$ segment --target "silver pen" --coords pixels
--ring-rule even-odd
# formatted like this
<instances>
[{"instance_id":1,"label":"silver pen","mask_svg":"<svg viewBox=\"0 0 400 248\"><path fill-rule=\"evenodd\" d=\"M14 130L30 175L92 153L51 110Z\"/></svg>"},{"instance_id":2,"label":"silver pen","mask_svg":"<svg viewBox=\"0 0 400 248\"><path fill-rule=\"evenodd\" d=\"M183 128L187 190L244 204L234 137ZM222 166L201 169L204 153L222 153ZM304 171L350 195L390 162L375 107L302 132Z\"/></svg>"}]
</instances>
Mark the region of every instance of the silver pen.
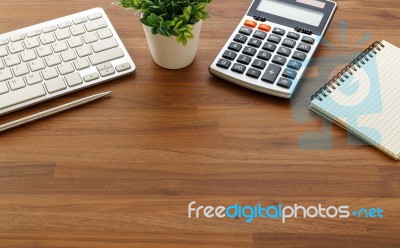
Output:
<instances>
[{"instance_id":1,"label":"silver pen","mask_svg":"<svg viewBox=\"0 0 400 248\"><path fill-rule=\"evenodd\" d=\"M0 132L3 132L7 130L27 124L47 117L61 112L66 111L71 109L91 102L110 95L113 92L109 91L102 93L98 94L87 97L68 103L39 113L20 119L6 124L0 125Z\"/></svg>"}]
</instances>

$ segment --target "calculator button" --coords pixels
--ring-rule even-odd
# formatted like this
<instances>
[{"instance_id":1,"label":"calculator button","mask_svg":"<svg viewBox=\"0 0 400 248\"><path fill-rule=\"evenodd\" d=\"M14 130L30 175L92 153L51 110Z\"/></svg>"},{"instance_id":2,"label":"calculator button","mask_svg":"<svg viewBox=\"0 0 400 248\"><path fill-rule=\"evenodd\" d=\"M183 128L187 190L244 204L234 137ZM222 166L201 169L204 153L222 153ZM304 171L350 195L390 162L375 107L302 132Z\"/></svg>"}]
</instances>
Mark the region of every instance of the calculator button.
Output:
<instances>
[{"instance_id":1,"label":"calculator button","mask_svg":"<svg viewBox=\"0 0 400 248\"><path fill-rule=\"evenodd\" d=\"M251 57L244 55L240 55L237 60L237 62L247 65L251 62Z\"/></svg>"},{"instance_id":2,"label":"calculator button","mask_svg":"<svg viewBox=\"0 0 400 248\"><path fill-rule=\"evenodd\" d=\"M222 68L227 69L230 67L231 63L230 61L224 59L220 59L217 63L217 66Z\"/></svg>"},{"instance_id":3,"label":"calculator button","mask_svg":"<svg viewBox=\"0 0 400 248\"><path fill-rule=\"evenodd\" d=\"M248 45L258 48L262 45L262 41L257 39L251 38L248 43Z\"/></svg>"},{"instance_id":4,"label":"calculator button","mask_svg":"<svg viewBox=\"0 0 400 248\"><path fill-rule=\"evenodd\" d=\"M274 56L274 57L272 61L273 62L279 65L284 65L286 62L287 61L286 58L285 58L281 56L278 55Z\"/></svg>"},{"instance_id":5,"label":"calculator button","mask_svg":"<svg viewBox=\"0 0 400 248\"><path fill-rule=\"evenodd\" d=\"M266 70L262 78L263 81L273 84L276 80L278 76L282 69L281 67L274 64L270 64Z\"/></svg>"},{"instance_id":6,"label":"calculator button","mask_svg":"<svg viewBox=\"0 0 400 248\"><path fill-rule=\"evenodd\" d=\"M287 38L283 40L282 45L290 48L294 48L296 44L296 42L294 40L288 39Z\"/></svg>"},{"instance_id":7,"label":"calculator button","mask_svg":"<svg viewBox=\"0 0 400 248\"><path fill-rule=\"evenodd\" d=\"M258 79L260 77L261 73L262 72L256 69L251 68L247 71L246 75L250 77Z\"/></svg>"},{"instance_id":8,"label":"calculator button","mask_svg":"<svg viewBox=\"0 0 400 248\"><path fill-rule=\"evenodd\" d=\"M280 47L277 52L279 54L284 56L289 57L292 51L291 49L283 47Z\"/></svg>"},{"instance_id":9,"label":"calculator button","mask_svg":"<svg viewBox=\"0 0 400 248\"><path fill-rule=\"evenodd\" d=\"M285 69L282 75L284 77L291 79L295 79L297 75L297 72L293 70L287 69Z\"/></svg>"},{"instance_id":10,"label":"calculator button","mask_svg":"<svg viewBox=\"0 0 400 248\"><path fill-rule=\"evenodd\" d=\"M249 27L254 28L257 26L257 22L250 20L246 20L244 24L244 25Z\"/></svg>"},{"instance_id":11,"label":"calculator button","mask_svg":"<svg viewBox=\"0 0 400 248\"><path fill-rule=\"evenodd\" d=\"M291 87L292 83L292 81L288 79L282 78L280 78L277 84L277 85L282 87L288 89Z\"/></svg>"},{"instance_id":12,"label":"calculator button","mask_svg":"<svg viewBox=\"0 0 400 248\"><path fill-rule=\"evenodd\" d=\"M258 29L268 32L271 30L271 26L264 24L260 24L258 28Z\"/></svg>"},{"instance_id":13,"label":"calculator button","mask_svg":"<svg viewBox=\"0 0 400 248\"><path fill-rule=\"evenodd\" d=\"M307 53L311 50L311 46L307 44L301 43L300 43L297 48L299 50Z\"/></svg>"},{"instance_id":14,"label":"calculator button","mask_svg":"<svg viewBox=\"0 0 400 248\"><path fill-rule=\"evenodd\" d=\"M266 66L267 63L263 61L257 59L256 58L252 64L253 67L263 70Z\"/></svg>"},{"instance_id":15,"label":"calculator button","mask_svg":"<svg viewBox=\"0 0 400 248\"><path fill-rule=\"evenodd\" d=\"M261 51L260 51L257 56L257 58L262 59L268 61L271 57L272 56L269 52Z\"/></svg>"},{"instance_id":16,"label":"calculator button","mask_svg":"<svg viewBox=\"0 0 400 248\"><path fill-rule=\"evenodd\" d=\"M234 64L231 70L238 73L243 74L245 72L246 68L246 66L239 64Z\"/></svg>"},{"instance_id":17,"label":"calculator button","mask_svg":"<svg viewBox=\"0 0 400 248\"><path fill-rule=\"evenodd\" d=\"M276 49L278 47L274 44L266 42L262 48L262 49L267 51L274 52Z\"/></svg>"},{"instance_id":18,"label":"calculator button","mask_svg":"<svg viewBox=\"0 0 400 248\"><path fill-rule=\"evenodd\" d=\"M275 34L282 35L284 35L286 33L285 30L278 28L274 28L272 32Z\"/></svg>"},{"instance_id":19,"label":"calculator button","mask_svg":"<svg viewBox=\"0 0 400 248\"><path fill-rule=\"evenodd\" d=\"M254 56L256 54L257 50L255 48L249 47L245 47L243 51L243 54L250 55L250 56Z\"/></svg>"},{"instance_id":20,"label":"calculator button","mask_svg":"<svg viewBox=\"0 0 400 248\"><path fill-rule=\"evenodd\" d=\"M289 32L287 36L287 37L295 40L299 40L300 36L300 34L292 32Z\"/></svg>"},{"instance_id":21,"label":"calculator button","mask_svg":"<svg viewBox=\"0 0 400 248\"><path fill-rule=\"evenodd\" d=\"M239 31L239 33L246 35L251 35L253 31L251 28L245 27L243 25Z\"/></svg>"},{"instance_id":22,"label":"calculator button","mask_svg":"<svg viewBox=\"0 0 400 248\"><path fill-rule=\"evenodd\" d=\"M268 41L271 42L278 44L281 40L281 37L276 35L271 34L268 38Z\"/></svg>"},{"instance_id":23,"label":"calculator button","mask_svg":"<svg viewBox=\"0 0 400 248\"><path fill-rule=\"evenodd\" d=\"M235 52L229 51L225 51L223 55L221 56L226 59L233 60L236 58L237 54Z\"/></svg>"},{"instance_id":24,"label":"calculator button","mask_svg":"<svg viewBox=\"0 0 400 248\"><path fill-rule=\"evenodd\" d=\"M301 52L296 52L298 51L294 52L293 56L291 57L297 60L304 61L306 58L307 57L306 54L305 54Z\"/></svg>"},{"instance_id":25,"label":"calculator button","mask_svg":"<svg viewBox=\"0 0 400 248\"><path fill-rule=\"evenodd\" d=\"M255 31L254 35L253 36L253 37L263 40L267 37L267 34L265 32L259 31Z\"/></svg>"},{"instance_id":26,"label":"calculator button","mask_svg":"<svg viewBox=\"0 0 400 248\"><path fill-rule=\"evenodd\" d=\"M234 38L234 41L241 43L245 43L247 40L248 39L247 36L241 34L237 34Z\"/></svg>"},{"instance_id":27,"label":"calculator button","mask_svg":"<svg viewBox=\"0 0 400 248\"><path fill-rule=\"evenodd\" d=\"M232 50L236 52L238 52L242 49L242 45L239 44L234 42L231 42L228 48L228 49Z\"/></svg>"},{"instance_id":28,"label":"calculator button","mask_svg":"<svg viewBox=\"0 0 400 248\"><path fill-rule=\"evenodd\" d=\"M290 60L287 66L287 67L292 69L299 70L301 68L302 64L301 62L294 60Z\"/></svg>"},{"instance_id":29,"label":"calculator button","mask_svg":"<svg viewBox=\"0 0 400 248\"><path fill-rule=\"evenodd\" d=\"M302 38L302 42L306 43L311 44L311 45L315 43L315 39L312 38L307 36L305 36Z\"/></svg>"}]
</instances>

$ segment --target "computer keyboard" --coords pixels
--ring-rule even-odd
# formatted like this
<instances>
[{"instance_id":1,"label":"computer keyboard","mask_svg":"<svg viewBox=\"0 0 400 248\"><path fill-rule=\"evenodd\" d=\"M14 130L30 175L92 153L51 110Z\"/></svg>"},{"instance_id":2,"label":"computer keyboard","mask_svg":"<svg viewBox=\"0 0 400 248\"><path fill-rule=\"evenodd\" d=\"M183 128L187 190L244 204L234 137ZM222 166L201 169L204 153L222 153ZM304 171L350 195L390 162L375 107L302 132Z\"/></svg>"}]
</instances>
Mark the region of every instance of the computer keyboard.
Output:
<instances>
[{"instance_id":1,"label":"computer keyboard","mask_svg":"<svg viewBox=\"0 0 400 248\"><path fill-rule=\"evenodd\" d=\"M136 67L103 9L96 8L0 35L0 115L8 113L41 102L45 101L132 73Z\"/></svg>"}]
</instances>

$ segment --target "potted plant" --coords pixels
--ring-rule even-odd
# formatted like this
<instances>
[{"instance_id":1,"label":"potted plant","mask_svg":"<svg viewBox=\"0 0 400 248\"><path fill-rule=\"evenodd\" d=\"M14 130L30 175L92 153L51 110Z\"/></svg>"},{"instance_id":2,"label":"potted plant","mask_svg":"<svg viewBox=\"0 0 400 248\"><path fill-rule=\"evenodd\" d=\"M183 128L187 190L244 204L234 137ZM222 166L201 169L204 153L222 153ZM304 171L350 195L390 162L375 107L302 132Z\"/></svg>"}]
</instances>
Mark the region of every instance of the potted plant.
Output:
<instances>
[{"instance_id":1,"label":"potted plant","mask_svg":"<svg viewBox=\"0 0 400 248\"><path fill-rule=\"evenodd\" d=\"M213 0L120 0L114 3L124 8L138 10L141 15L141 19L152 56L155 62L162 67L169 69L178 69L186 67L192 63L196 55L202 22L202 20L209 18L209 14L205 10L207 6Z\"/></svg>"}]
</instances>

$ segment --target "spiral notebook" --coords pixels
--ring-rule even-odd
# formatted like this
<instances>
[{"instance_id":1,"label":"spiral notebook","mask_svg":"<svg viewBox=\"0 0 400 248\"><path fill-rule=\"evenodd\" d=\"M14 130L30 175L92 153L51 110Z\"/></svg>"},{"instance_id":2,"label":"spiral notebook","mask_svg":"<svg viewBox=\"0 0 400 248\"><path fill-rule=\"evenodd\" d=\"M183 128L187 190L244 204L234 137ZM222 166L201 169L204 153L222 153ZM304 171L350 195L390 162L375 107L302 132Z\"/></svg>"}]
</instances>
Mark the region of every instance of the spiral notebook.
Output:
<instances>
[{"instance_id":1,"label":"spiral notebook","mask_svg":"<svg viewBox=\"0 0 400 248\"><path fill-rule=\"evenodd\" d=\"M400 158L400 49L386 41L374 43L356 58L336 76L333 78L312 97L310 109L337 124L397 160Z\"/></svg>"}]
</instances>

